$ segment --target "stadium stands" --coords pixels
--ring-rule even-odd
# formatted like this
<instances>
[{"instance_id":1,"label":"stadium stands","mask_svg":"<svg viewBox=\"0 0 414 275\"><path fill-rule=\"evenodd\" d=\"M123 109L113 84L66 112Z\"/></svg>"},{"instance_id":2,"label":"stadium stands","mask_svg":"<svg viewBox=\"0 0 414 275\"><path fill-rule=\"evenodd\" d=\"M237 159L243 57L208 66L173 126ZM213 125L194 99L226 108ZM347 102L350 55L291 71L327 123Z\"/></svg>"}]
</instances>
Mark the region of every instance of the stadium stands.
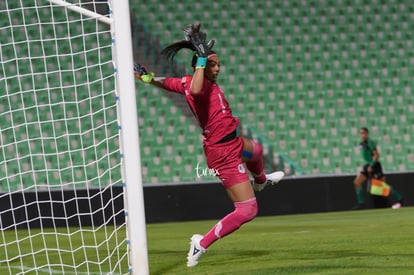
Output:
<instances>
[{"instance_id":1,"label":"stadium stands","mask_svg":"<svg viewBox=\"0 0 414 275\"><path fill-rule=\"evenodd\" d=\"M414 26L414 3L403 1L384 2L375 1L257 1L247 0L198 3L174 0L162 5L157 1L147 1L145 5L132 0L136 16L165 44L181 39L183 26L194 21L199 21L210 37L218 40L215 49L220 54L222 65L220 81L231 105L243 122L257 129L272 142L275 152L284 154L301 166L308 174L355 173L361 162L358 152L358 129L362 126L370 127L373 137L379 144L385 171L403 171L413 169L412 153L414 146L411 140L413 135L413 75L414 56L412 30ZM149 88L140 85L140 93L146 93ZM191 159L192 152L180 151ZM185 138L190 135L184 126L183 131ZM200 143L195 142L195 148L199 147Z\"/></svg>"},{"instance_id":2,"label":"stadium stands","mask_svg":"<svg viewBox=\"0 0 414 275\"><path fill-rule=\"evenodd\" d=\"M244 123L255 128L272 143L274 151L288 156L308 174L354 173L361 162L358 152L358 127L368 126L379 145L385 171L401 171L412 170L414 166L414 101L413 97L414 61L413 33L414 25L414 4L409 1L304 1L294 0L264 1L242 0L203 2L172 0L163 3L153 0L143 2L134 0L131 4L136 16L164 45L182 38L182 28L190 22L199 21L210 37L218 40L215 49L220 54L222 69L219 81L233 109ZM113 159L117 159L116 140L99 143L107 135L98 131L95 138L85 130L105 122L94 119L94 112L106 112L109 122L114 115L104 108L115 102L112 94L97 98L93 91L100 88L100 84L88 83L88 76L109 75L112 69L109 65L104 73L93 69L93 65L74 75L70 71L72 62L79 60L110 60L110 50L82 52L82 40L71 41L63 40L45 44L49 58L46 62L28 63L27 59L15 59L16 55L25 56L43 56L41 45L35 42L10 45L8 40L14 30L1 27L0 47L2 60L8 66L0 68L0 75L19 75L23 80L26 73L52 71L59 66L69 70L60 74L38 74L36 83L12 78L0 80L0 89L14 95L10 100L17 106L24 107L26 111L11 112L6 104L0 103L0 112L3 118L13 122L14 128L2 129L2 145L5 152L28 151L30 146L32 154L24 159L10 160L0 173L16 176L9 178L16 186L37 176L45 182L51 178L66 183L86 177L95 178L99 170L76 170L76 163L113 152ZM179 182L215 179L209 176L197 177L195 167L206 168L199 130L192 119L179 108L176 103L154 87L139 85L137 95L138 99L143 178L146 183ZM46 166L39 163L38 156L53 151L58 145L72 149L57 156L51 154ZM28 37L37 41L41 35L35 25L26 33L13 33L23 41ZM59 101L71 101L75 95L82 103L65 110L60 110ZM67 127L82 127L78 135L67 137L64 132ZM37 140L38 127L42 127L45 142L32 144L28 140ZM44 37L54 30L46 24L41 27ZM70 119L73 111L83 115L80 121ZM81 142L91 147L84 152L76 149ZM186 64L190 55L181 53L178 58ZM73 60L66 54L72 50L80 54ZM48 122L43 124L35 123L21 126L23 122L36 122L40 119ZM23 140L15 147L9 146L13 140ZM57 29L63 33L69 30L62 24ZM41 113L34 112L34 105L40 106ZM68 86L58 89L60 81ZM42 167L52 167L47 173ZM117 125L113 124L113 131L117 131ZM110 164L102 162L102 168ZM25 17L31 18L29 10Z\"/></svg>"}]
</instances>

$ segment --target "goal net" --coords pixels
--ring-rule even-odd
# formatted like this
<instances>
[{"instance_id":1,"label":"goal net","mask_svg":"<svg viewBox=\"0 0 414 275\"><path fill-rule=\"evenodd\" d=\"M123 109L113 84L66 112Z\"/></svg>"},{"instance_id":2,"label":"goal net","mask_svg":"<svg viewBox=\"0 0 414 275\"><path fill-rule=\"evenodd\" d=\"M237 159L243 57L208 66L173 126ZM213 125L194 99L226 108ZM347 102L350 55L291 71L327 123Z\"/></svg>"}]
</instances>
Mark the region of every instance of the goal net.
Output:
<instances>
[{"instance_id":1,"label":"goal net","mask_svg":"<svg viewBox=\"0 0 414 275\"><path fill-rule=\"evenodd\" d=\"M124 274L129 272L128 247L126 224L124 216L120 141L117 111L118 99L112 54L113 39L110 25L97 19L109 19L110 10L108 4L73 0L73 6L104 14L101 18L86 15L75 11L67 6L58 5L46 0L2 0L0 4L0 235L0 274Z\"/></svg>"}]
</instances>

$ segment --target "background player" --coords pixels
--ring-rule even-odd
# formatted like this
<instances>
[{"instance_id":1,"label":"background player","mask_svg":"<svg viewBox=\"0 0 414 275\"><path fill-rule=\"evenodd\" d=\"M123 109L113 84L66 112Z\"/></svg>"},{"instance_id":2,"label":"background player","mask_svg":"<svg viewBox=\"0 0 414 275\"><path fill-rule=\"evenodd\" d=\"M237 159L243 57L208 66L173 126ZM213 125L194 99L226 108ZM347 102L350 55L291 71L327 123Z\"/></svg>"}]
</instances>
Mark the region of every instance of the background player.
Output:
<instances>
[{"instance_id":1,"label":"background player","mask_svg":"<svg viewBox=\"0 0 414 275\"><path fill-rule=\"evenodd\" d=\"M385 176L384 176L381 164L379 161L380 156L376 146L376 144L373 140L369 138L369 129L363 126L360 130L360 136L361 140L360 147L360 151L365 163L360 172L357 176L354 181L354 187L356 192L358 204L353 208L354 210L361 209L365 208L365 200L364 193L362 187L363 183L368 179L372 177L381 181L385 181ZM395 198L397 202L393 204L393 208L400 208L402 205L402 198L400 194L390 185L391 191L391 195Z\"/></svg>"},{"instance_id":2,"label":"background player","mask_svg":"<svg viewBox=\"0 0 414 275\"><path fill-rule=\"evenodd\" d=\"M218 177L226 190L229 197L234 204L235 209L221 220L207 233L203 236L198 234L192 236L190 249L187 259L187 266L196 266L200 257L205 252L207 248L217 240L235 231L243 224L255 218L257 214L258 208L254 192L263 190L267 185L279 182L284 175L283 171L266 175L263 170L262 157L262 148L258 143L243 137L239 137L236 132L239 121L234 117L223 92L216 83L220 70L219 56L211 50L215 41L206 42L206 34L200 31L200 24L186 26L184 31L185 40L174 43L164 49L162 55L172 59L179 50L186 48L198 52L192 57L193 76L185 76L181 78L155 77L153 73L149 74L140 67L136 68L136 76L145 82L172 92L183 94L191 110L198 121L202 130L204 150L208 167L218 172ZM253 189L247 172L243 162L254 178Z\"/></svg>"}]
</instances>

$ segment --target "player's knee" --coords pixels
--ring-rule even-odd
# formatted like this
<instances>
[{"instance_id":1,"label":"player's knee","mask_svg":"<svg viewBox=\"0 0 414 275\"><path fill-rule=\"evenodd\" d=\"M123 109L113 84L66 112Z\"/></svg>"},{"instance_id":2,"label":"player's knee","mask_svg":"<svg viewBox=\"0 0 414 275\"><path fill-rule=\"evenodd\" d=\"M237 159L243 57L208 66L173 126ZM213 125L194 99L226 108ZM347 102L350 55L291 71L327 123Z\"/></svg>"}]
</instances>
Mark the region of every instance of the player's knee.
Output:
<instances>
[{"instance_id":1,"label":"player's knee","mask_svg":"<svg viewBox=\"0 0 414 275\"><path fill-rule=\"evenodd\" d=\"M365 180L366 178L364 174L362 174L362 172L355 178L353 183L355 187L359 187L358 188L362 186L362 184Z\"/></svg>"},{"instance_id":2,"label":"player's knee","mask_svg":"<svg viewBox=\"0 0 414 275\"><path fill-rule=\"evenodd\" d=\"M241 217L243 221L243 223L246 222L250 221L256 217L258 212L258 206L256 198L253 198L243 202L239 202L235 203L235 207L237 212L238 212Z\"/></svg>"}]
</instances>

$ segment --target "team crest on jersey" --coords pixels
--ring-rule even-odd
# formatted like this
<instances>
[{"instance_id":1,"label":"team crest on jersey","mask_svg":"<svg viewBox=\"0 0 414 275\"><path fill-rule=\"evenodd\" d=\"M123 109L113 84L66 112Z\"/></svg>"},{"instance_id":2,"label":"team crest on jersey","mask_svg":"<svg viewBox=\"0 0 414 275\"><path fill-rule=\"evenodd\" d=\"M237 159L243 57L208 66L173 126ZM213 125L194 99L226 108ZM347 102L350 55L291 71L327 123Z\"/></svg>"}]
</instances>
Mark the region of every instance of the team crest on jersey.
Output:
<instances>
[{"instance_id":1,"label":"team crest on jersey","mask_svg":"<svg viewBox=\"0 0 414 275\"><path fill-rule=\"evenodd\" d=\"M246 172L245 168L243 164L239 164L238 167L238 169L241 174L246 173Z\"/></svg>"}]
</instances>

